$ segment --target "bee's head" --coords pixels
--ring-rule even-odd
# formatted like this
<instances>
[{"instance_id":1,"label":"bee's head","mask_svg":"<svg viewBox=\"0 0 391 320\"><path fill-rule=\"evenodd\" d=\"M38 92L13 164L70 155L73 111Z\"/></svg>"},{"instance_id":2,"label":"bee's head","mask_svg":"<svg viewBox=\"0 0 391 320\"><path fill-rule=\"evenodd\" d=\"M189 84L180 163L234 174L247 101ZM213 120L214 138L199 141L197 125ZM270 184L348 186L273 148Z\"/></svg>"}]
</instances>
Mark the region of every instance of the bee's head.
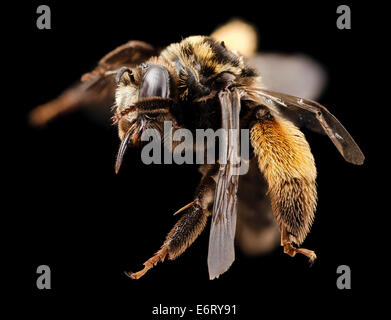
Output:
<instances>
[{"instance_id":1,"label":"bee's head","mask_svg":"<svg viewBox=\"0 0 391 320\"><path fill-rule=\"evenodd\" d=\"M116 107L114 119L118 124L119 136L122 141L117 160L117 172L122 160L123 155L129 143L135 144L139 142L143 131L147 129L153 129L158 130L162 137L163 131L164 121L172 121L175 127L176 120L171 111L173 105L176 99L176 76L165 63L150 63L148 64L143 64L135 68L124 67L119 70L116 76L116 81L118 85L115 98L115 107Z\"/></svg>"}]
</instances>

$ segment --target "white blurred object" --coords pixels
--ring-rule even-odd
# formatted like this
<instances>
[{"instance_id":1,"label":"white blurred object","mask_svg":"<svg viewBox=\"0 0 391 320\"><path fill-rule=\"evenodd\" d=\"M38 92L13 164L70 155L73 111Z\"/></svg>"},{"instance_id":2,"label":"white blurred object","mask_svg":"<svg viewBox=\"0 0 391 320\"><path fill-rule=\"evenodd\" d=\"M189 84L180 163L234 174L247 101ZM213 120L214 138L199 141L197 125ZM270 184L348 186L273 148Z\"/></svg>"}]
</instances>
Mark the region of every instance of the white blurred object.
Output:
<instances>
[{"instance_id":1,"label":"white blurred object","mask_svg":"<svg viewBox=\"0 0 391 320\"><path fill-rule=\"evenodd\" d=\"M315 99L321 95L326 83L326 72L320 65L311 58L303 54L291 54L265 53L257 53L248 59L249 65L255 68L261 76L261 80L264 86L271 90L309 99Z\"/></svg>"},{"instance_id":2,"label":"white blurred object","mask_svg":"<svg viewBox=\"0 0 391 320\"><path fill-rule=\"evenodd\" d=\"M267 88L271 90L296 96L309 99L315 99L320 96L325 86L327 77L325 71L321 65L307 55L298 53L294 54L267 53L257 52L259 39L257 29L251 24L239 19L234 19L217 28L211 35L216 41L223 41L228 49L235 51L247 58L249 65L255 68L261 76L262 84Z\"/></svg>"},{"instance_id":3,"label":"white blurred object","mask_svg":"<svg viewBox=\"0 0 391 320\"><path fill-rule=\"evenodd\" d=\"M253 55L257 50L258 44L258 36L255 27L250 24L239 19L233 19L227 23L217 28L211 35L211 37L218 41L224 41L226 47L231 50L235 51L239 53L245 57L249 57Z\"/></svg>"}]
</instances>

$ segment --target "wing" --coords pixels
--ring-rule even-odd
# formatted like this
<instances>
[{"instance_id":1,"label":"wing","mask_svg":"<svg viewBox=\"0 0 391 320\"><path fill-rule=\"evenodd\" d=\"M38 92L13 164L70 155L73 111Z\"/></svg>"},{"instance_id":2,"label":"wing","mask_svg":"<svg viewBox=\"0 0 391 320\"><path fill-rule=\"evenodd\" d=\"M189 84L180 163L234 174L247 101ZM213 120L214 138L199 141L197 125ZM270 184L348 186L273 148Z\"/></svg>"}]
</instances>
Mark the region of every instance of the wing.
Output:
<instances>
[{"instance_id":1,"label":"wing","mask_svg":"<svg viewBox=\"0 0 391 320\"><path fill-rule=\"evenodd\" d=\"M140 41L130 41L107 54L100 60L96 68L92 71L83 75L80 82L63 92L60 96L53 100L37 107L30 113L30 122L34 125L42 125L63 113L68 112L84 107L95 107L93 108L107 107L113 104L116 85L115 78L116 71L122 66L139 64L156 54L156 50L148 44Z\"/></svg>"},{"instance_id":2,"label":"wing","mask_svg":"<svg viewBox=\"0 0 391 320\"><path fill-rule=\"evenodd\" d=\"M210 279L217 278L229 268L235 259L234 242L237 214L237 193L239 176L235 166L238 165L239 150L240 146L239 141L239 127L240 97L236 90L232 92L227 90L220 92L219 97L222 114L222 128L229 132L225 150L226 152L226 162L220 158L220 166L216 186L209 241L208 262L209 275ZM229 129L238 129L231 131Z\"/></svg>"},{"instance_id":3,"label":"wing","mask_svg":"<svg viewBox=\"0 0 391 320\"><path fill-rule=\"evenodd\" d=\"M318 63L311 58L303 54L290 54L268 53L256 53L248 59L248 63L258 71L261 76L262 84L269 89L278 92L283 92L292 95L309 99L315 99L319 97L323 90L326 82L326 73L319 63Z\"/></svg>"},{"instance_id":4,"label":"wing","mask_svg":"<svg viewBox=\"0 0 391 320\"><path fill-rule=\"evenodd\" d=\"M348 162L359 165L363 164L365 157L352 137L339 121L325 107L314 101L272 91L261 88L253 88L255 92L259 95L267 106L272 110L295 123L299 126L304 126L316 132L327 134L333 143L344 158ZM249 91L253 91L250 87Z\"/></svg>"}]
</instances>

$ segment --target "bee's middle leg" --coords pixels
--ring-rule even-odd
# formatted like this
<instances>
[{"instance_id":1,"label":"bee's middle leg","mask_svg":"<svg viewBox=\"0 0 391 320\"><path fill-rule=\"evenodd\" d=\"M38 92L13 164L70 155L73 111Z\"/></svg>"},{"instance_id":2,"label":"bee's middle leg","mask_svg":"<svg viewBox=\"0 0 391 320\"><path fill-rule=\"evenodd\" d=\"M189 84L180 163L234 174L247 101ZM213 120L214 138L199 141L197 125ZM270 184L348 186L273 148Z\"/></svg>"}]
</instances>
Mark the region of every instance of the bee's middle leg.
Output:
<instances>
[{"instance_id":1,"label":"bee's middle leg","mask_svg":"<svg viewBox=\"0 0 391 320\"><path fill-rule=\"evenodd\" d=\"M146 261L142 270L134 273L127 273L127 275L133 279L137 279L143 276L147 271L155 266L159 262L163 262L167 256L171 260L175 259L183 253L196 239L205 227L209 215L213 206L213 202L215 186L215 182L213 176L215 173L215 167L208 169L203 177L197 190L195 199L190 205L185 207L184 212L179 220L168 234L164 242L159 251L157 251L155 255Z\"/></svg>"}]
</instances>

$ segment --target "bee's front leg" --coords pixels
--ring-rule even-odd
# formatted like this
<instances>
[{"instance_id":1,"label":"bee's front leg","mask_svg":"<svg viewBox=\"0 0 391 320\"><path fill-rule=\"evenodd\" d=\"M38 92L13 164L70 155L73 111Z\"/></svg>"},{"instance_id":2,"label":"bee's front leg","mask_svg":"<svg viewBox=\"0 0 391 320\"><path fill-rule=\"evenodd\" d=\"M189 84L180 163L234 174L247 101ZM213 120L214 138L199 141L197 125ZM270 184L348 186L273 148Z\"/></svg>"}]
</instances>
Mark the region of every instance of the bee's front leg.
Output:
<instances>
[{"instance_id":1,"label":"bee's front leg","mask_svg":"<svg viewBox=\"0 0 391 320\"><path fill-rule=\"evenodd\" d=\"M202 231L206 225L207 219L210 214L213 207L213 203L215 187L215 181L213 178L217 171L218 166L209 166L205 165L203 169L204 171L204 175L197 189L195 200L189 205L179 211L183 211L181 219L179 220L168 234L164 243L156 254L144 263L144 267L142 270L135 273L126 273L131 279L137 279L143 276L147 271L155 266L159 262L163 262L166 257L171 260L175 259L180 255L192 244Z\"/></svg>"}]
</instances>

